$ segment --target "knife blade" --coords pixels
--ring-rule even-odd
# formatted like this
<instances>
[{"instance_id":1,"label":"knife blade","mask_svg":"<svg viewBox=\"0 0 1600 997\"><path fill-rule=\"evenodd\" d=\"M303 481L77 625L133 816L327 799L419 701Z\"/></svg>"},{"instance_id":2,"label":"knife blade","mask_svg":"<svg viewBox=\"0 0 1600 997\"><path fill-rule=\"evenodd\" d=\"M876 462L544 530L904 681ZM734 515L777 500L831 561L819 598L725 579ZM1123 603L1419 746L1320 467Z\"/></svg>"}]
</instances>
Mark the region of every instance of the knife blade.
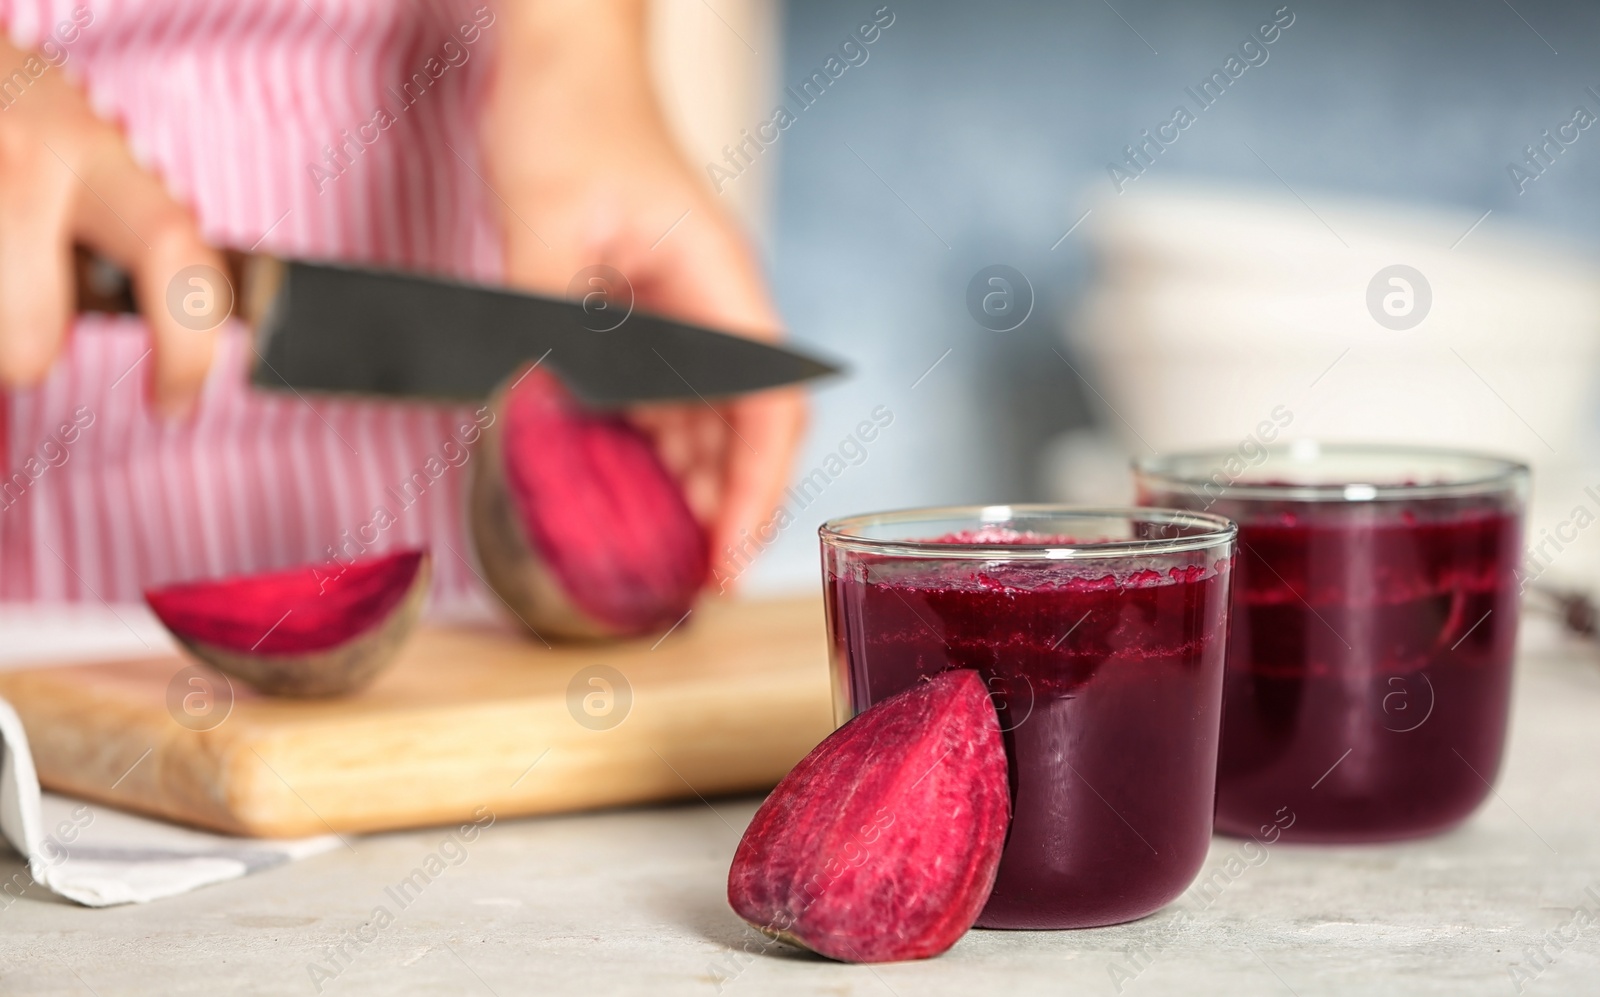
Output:
<instances>
[{"instance_id":1,"label":"knife blade","mask_svg":"<svg viewBox=\"0 0 1600 997\"><path fill-rule=\"evenodd\" d=\"M180 272L166 302L177 316L191 285L216 311L215 326L232 309L254 328L257 359L250 378L255 386L271 390L450 400L481 400L518 367L533 361L553 368L583 401L601 408L651 401L719 399L840 373L841 367L792 349L634 310L625 278L611 270L610 285L575 301L421 275L342 264L229 252L229 275ZM79 251L79 310L135 310L131 292L104 263Z\"/></svg>"}]
</instances>

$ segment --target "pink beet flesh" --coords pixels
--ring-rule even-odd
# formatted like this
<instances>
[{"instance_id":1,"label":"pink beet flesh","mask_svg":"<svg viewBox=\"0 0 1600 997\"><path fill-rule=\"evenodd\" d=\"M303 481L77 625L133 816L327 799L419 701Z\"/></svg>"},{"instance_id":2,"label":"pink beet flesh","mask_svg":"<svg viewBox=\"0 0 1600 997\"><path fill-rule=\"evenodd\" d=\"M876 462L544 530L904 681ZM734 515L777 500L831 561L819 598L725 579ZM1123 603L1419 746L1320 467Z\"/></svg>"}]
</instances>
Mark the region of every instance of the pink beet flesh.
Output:
<instances>
[{"instance_id":1,"label":"pink beet flesh","mask_svg":"<svg viewBox=\"0 0 1600 997\"><path fill-rule=\"evenodd\" d=\"M526 534L576 607L620 632L641 632L673 624L689 609L709 570L706 534L687 505L682 490L658 458L647 437L621 417L584 410L553 376L535 369L511 391L505 404L504 459L506 482Z\"/></svg>"},{"instance_id":2,"label":"pink beet flesh","mask_svg":"<svg viewBox=\"0 0 1600 997\"><path fill-rule=\"evenodd\" d=\"M736 852L729 877L729 900L736 913L758 929L787 937L820 954L843 961L877 962L927 958L945 951L973 925L992 889L1010 818L1007 764L995 710L980 676L973 670L950 670L879 703L831 734L785 777L755 814Z\"/></svg>"},{"instance_id":3,"label":"pink beet flesh","mask_svg":"<svg viewBox=\"0 0 1600 997\"><path fill-rule=\"evenodd\" d=\"M312 565L258 575L176 584L146 592L147 602L168 629L183 639L230 651L272 655L299 654L332 649L361 636L387 620L409 592L425 554L419 549L353 562L340 571L338 565Z\"/></svg>"}]
</instances>

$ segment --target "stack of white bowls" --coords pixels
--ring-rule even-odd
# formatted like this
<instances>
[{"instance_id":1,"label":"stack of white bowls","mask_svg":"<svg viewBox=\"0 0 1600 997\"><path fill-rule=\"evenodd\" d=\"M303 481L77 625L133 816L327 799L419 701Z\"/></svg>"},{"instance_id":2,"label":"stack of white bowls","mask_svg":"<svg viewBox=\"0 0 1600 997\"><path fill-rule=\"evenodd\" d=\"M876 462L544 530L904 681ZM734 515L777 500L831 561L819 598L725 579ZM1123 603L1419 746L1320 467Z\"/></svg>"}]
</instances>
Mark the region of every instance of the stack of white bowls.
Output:
<instances>
[{"instance_id":1,"label":"stack of white bowls","mask_svg":"<svg viewBox=\"0 0 1600 997\"><path fill-rule=\"evenodd\" d=\"M1088 226L1098 266L1096 278L1068 327L1069 340L1091 368L1083 372L1108 404L1102 420L1128 454L1242 443L1290 416L1279 438L1403 442L1488 451L1526 459L1535 469L1535 499L1528 539L1535 542L1585 504L1600 520L1600 411L1600 263L1559 239L1501 224L1497 218L1367 202L1194 188L1133 190L1096 208ZM1549 576L1600 580L1600 528L1566 545Z\"/></svg>"}]
</instances>

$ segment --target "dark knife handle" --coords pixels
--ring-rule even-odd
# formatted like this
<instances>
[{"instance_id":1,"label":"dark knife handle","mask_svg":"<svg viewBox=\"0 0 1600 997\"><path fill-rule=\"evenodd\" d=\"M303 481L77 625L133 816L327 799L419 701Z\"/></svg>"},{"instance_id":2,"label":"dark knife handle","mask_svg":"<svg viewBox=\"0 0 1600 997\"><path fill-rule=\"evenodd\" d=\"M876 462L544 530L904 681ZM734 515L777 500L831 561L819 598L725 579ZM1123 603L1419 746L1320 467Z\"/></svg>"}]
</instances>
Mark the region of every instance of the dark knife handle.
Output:
<instances>
[{"instance_id":1,"label":"dark knife handle","mask_svg":"<svg viewBox=\"0 0 1600 997\"><path fill-rule=\"evenodd\" d=\"M80 245L74 245L73 250L74 282L77 312L135 313L138 309L130 277L122 268Z\"/></svg>"},{"instance_id":2,"label":"dark knife handle","mask_svg":"<svg viewBox=\"0 0 1600 997\"><path fill-rule=\"evenodd\" d=\"M230 314L237 314L248 324L255 326L283 285L283 262L269 256L226 249L221 251L224 261L223 276L228 283L226 309L216 316L217 326ZM131 276L119 265L80 245L73 246L74 286L77 312L136 313L141 309Z\"/></svg>"}]
</instances>

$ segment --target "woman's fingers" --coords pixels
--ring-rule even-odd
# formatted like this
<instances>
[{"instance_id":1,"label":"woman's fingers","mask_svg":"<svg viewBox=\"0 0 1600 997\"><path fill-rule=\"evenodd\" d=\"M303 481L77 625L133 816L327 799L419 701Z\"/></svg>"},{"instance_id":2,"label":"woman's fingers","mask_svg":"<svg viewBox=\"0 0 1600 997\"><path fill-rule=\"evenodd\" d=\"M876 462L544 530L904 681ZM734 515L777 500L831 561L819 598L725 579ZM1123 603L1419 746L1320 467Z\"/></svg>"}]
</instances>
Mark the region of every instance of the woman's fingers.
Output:
<instances>
[{"instance_id":1,"label":"woman's fingers","mask_svg":"<svg viewBox=\"0 0 1600 997\"><path fill-rule=\"evenodd\" d=\"M641 303L657 311L732 331L757 339L775 339L781 335L781 322L766 291L753 251L714 204L695 203L651 249L640 255L633 269L642 274Z\"/></svg>"},{"instance_id":2,"label":"woman's fingers","mask_svg":"<svg viewBox=\"0 0 1600 997\"><path fill-rule=\"evenodd\" d=\"M30 386L43 378L59 350L70 316L72 300L69 218L74 179L48 147L15 130L0 128L0 385L11 388Z\"/></svg>"},{"instance_id":3,"label":"woman's fingers","mask_svg":"<svg viewBox=\"0 0 1600 997\"><path fill-rule=\"evenodd\" d=\"M699 426L722 437L718 508L712 527L713 564L723 562L729 549L749 551L749 536L761 540L761 530L778 504L805 422L804 396L797 388L764 392L696 413ZM699 207L706 215L690 225L690 217L652 252L662 254L650 284L652 308L760 338L776 338L779 324L748 247L712 208Z\"/></svg>"},{"instance_id":4,"label":"woman's fingers","mask_svg":"<svg viewBox=\"0 0 1600 997\"><path fill-rule=\"evenodd\" d=\"M155 354L151 386L153 400L158 410L171 417L192 408L203 386L212 359L217 331L233 306L233 291L224 273L224 262L219 253L205 244L190 213L170 197L159 180L138 166L120 140L100 148L83 166L83 193L76 201L73 229L78 239L129 269L136 296L151 332Z\"/></svg>"},{"instance_id":5,"label":"woman's fingers","mask_svg":"<svg viewBox=\"0 0 1600 997\"><path fill-rule=\"evenodd\" d=\"M154 341L153 392L157 407L170 414L192 405L209 369L216 331L233 303L219 254L203 244L191 215L168 195L160 181L135 162L120 131L94 116L81 92L63 75L54 71L41 77L0 114L0 384L14 387L38 382L54 361L73 315L72 248L80 242L120 263L130 274ZM0 37L0 65L20 64L28 56ZM184 279L176 307L169 306L168 288L181 273ZM189 285L185 267L210 268L193 273L201 283Z\"/></svg>"},{"instance_id":6,"label":"woman's fingers","mask_svg":"<svg viewBox=\"0 0 1600 997\"><path fill-rule=\"evenodd\" d=\"M805 423L805 405L800 389L791 388L761 393L738 401L728 407L727 416L736 435L728 444L722 484L723 502L714 531L714 562L730 545L738 551L747 533L762 545L772 542L770 533L763 530L779 503Z\"/></svg>"}]
</instances>

